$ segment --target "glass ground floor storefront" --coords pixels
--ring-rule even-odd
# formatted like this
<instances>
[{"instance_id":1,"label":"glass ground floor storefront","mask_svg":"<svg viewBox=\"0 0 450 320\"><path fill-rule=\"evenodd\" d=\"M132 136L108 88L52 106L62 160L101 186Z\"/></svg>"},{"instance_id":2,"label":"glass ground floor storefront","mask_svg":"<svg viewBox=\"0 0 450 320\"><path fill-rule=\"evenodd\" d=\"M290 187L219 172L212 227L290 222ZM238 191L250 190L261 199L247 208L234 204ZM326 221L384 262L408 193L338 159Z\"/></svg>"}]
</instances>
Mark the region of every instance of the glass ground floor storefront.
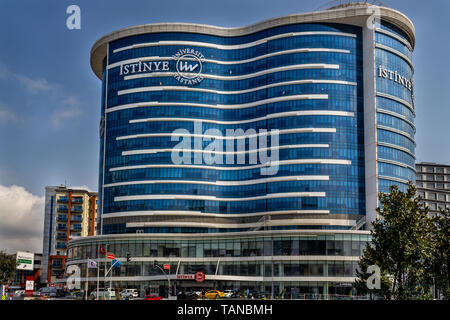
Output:
<instances>
[{"instance_id":1,"label":"glass ground floor storefront","mask_svg":"<svg viewBox=\"0 0 450 320\"><path fill-rule=\"evenodd\" d=\"M292 230L288 231L259 231L227 234L141 234L112 235L77 238L69 241L69 257L67 265L76 265L79 269L82 287L88 286L89 293L97 288L97 273L100 287L112 287L119 291L126 289L137 289L141 297L151 293L168 296L170 282L170 294L175 295L180 292L203 291L213 289L257 292L266 296L295 299L318 296L351 294L351 285L355 278L359 257L370 239L370 235L368 231ZM99 253L99 245L115 255L122 264L120 268L113 267L105 278L105 271L111 267L111 261ZM100 269L87 268L88 259L98 261ZM204 275L204 280L200 282L195 279L198 273ZM127 263L127 254L130 258Z\"/></svg>"}]
</instances>

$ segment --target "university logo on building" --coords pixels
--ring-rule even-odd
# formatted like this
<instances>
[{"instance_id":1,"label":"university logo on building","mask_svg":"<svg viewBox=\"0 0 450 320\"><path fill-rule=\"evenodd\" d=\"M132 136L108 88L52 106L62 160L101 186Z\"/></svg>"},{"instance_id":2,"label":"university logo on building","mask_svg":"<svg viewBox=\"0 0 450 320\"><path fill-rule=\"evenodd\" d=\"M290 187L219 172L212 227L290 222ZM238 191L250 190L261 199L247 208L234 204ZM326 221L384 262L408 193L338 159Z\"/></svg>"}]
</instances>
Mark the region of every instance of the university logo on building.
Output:
<instances>
[{"instance_id":1,"label":"university logo on building","mask_svg":"<svg viewBox=\"0 0 450 320\"><path fill-rule=\"evenodd\" d=\"M119 74L123 76L128 76L133 74L148 73L151 77L151 73L170 72L173 74L176 80L185 85L195 85L200 83L203 79L202 75L204 55L200 52L196 50L188 48L180 49L172 58L175 62L175 68L170 65L170 60L160 61L141 61L120 65L120 70Z\"/></svg>"},{"instance_id":2,"label":"university logo on building","mask_svg":"<svg viewBox=\"0 0 450 320\"><path fill-rule=\"evenodd\" d=\"M175 77L180 83L190 85L194 85L199 83L203 80L202 73L202 62L204 58L203 54L196 50L190 49L180 49L173 57L176 61L176 67L177 73Z\"/></svg>"}]
</instances>

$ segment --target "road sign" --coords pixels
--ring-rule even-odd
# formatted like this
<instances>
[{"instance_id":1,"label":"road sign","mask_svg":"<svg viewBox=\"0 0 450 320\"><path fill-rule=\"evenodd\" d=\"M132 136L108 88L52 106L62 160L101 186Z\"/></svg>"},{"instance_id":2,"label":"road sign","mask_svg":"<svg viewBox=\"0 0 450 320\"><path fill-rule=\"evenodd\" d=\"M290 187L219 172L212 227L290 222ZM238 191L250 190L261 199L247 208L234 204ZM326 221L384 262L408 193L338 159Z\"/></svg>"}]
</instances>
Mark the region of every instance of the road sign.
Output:
<instances>
[{"instance_id":1,"label":"road sign","mask_svg":"<svg viewBox=\"0 0 450 320\"><path fill-rule=\"evenodd\" d=\"M194 276L195 281L198 282L203 282L205 279L205 274L202 272L196 272Z\"/></svg>"},{"instance_id":2,"label":"road sign","mask_svg":"<svg viewBox=\"0 0 450 320\"><path fill-rule=\"evenodd\" d=\"M32 271L34 266L34 253L24 252L17 252L16 257L17 266L16 269L19 270L28 270Z\"/></svg>"}]
</instances>

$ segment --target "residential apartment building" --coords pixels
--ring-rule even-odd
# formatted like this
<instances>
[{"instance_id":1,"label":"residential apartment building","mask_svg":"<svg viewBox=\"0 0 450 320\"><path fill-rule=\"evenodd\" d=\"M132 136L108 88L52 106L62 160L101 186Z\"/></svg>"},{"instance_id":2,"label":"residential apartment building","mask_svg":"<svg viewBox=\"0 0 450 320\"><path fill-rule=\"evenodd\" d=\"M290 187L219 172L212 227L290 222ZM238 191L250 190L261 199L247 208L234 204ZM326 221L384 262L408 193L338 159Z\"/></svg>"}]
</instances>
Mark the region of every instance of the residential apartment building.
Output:
<instances>
[{"instance_id":1,"label":"residential apartment building","mask_svg":"<svg viewBox=\"0 0 450 320\"><path fill-rule=\"evenodd\" d=\"M46 187L45 202L44 236L43 245L43 256L41 278L41 283L47 282L50 283L63 276L67 257L67 246L68 240L74 237L83 237L96 235L97 225L97 193L81 189L72 189L62 185L56 187L52 186Z\"/></svg>"},{"instance_id":2,"label":"residential apartment building","mask_svg":"<svg viewBox=\"0 0 450 320\"><path fill-rule=\"evenodd\" d=\"M439 213L439 209L450 209L450 165L439 164L428 162L417 163L416 166L417 173L416 178L416 183L418 194L423 198L423 202L428 206L432 215Z\"/></svg>"}]
</instances>

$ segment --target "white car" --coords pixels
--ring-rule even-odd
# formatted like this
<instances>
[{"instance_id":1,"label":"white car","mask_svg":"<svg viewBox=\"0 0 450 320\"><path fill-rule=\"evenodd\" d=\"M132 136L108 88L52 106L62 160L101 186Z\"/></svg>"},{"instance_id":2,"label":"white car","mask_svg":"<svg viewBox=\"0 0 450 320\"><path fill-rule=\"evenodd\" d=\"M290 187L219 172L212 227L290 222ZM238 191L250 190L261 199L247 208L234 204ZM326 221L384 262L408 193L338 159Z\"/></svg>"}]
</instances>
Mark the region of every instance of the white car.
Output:
<instances>
[{"instance_id":1,"label":"white car","mask_svg":"<svg viewBox=\"0 0 450 320\"><path fill-rule=\"evenodd\" d=\"M225 295L225 298L230 298L233 292L233 290L225 290L223 291Z\"/></svg>"},{"instance_id":2,"label":"white car","mask_svg":"<svg viewBox=\"0 0 450 320\"><path fill-rule=\"evenodd\" d=\"M137 298L139 295L136 289L125 289L123 292L122 290L120 294L123 299L127 298L125 297Z\"/></svg>"},{"instance_id":3,"label":"white car","mask_svg":"<svg viewBox=\"0 0 450 320\"><path fill-rule=\"evenodd\" d=\"M98 293L99 300L105 299L109 300L111 297L111 299L115 299L116 295L115 290L107 287L106 292L103 288L99 288L99 295ZM90 294L91 299L95 299L97 294L97 290L93 290Z\"/></svg>"},{"instance_id":4,"label":"white car","mask_svg":"<svg viewBox=\"0 0 450 320\"><path fill-rule=\"evenodd\" d=\"M17 290L14 292L14 296L18 297L26 295L25 294L25 290Z\"/></svg>"}]
</instances>

